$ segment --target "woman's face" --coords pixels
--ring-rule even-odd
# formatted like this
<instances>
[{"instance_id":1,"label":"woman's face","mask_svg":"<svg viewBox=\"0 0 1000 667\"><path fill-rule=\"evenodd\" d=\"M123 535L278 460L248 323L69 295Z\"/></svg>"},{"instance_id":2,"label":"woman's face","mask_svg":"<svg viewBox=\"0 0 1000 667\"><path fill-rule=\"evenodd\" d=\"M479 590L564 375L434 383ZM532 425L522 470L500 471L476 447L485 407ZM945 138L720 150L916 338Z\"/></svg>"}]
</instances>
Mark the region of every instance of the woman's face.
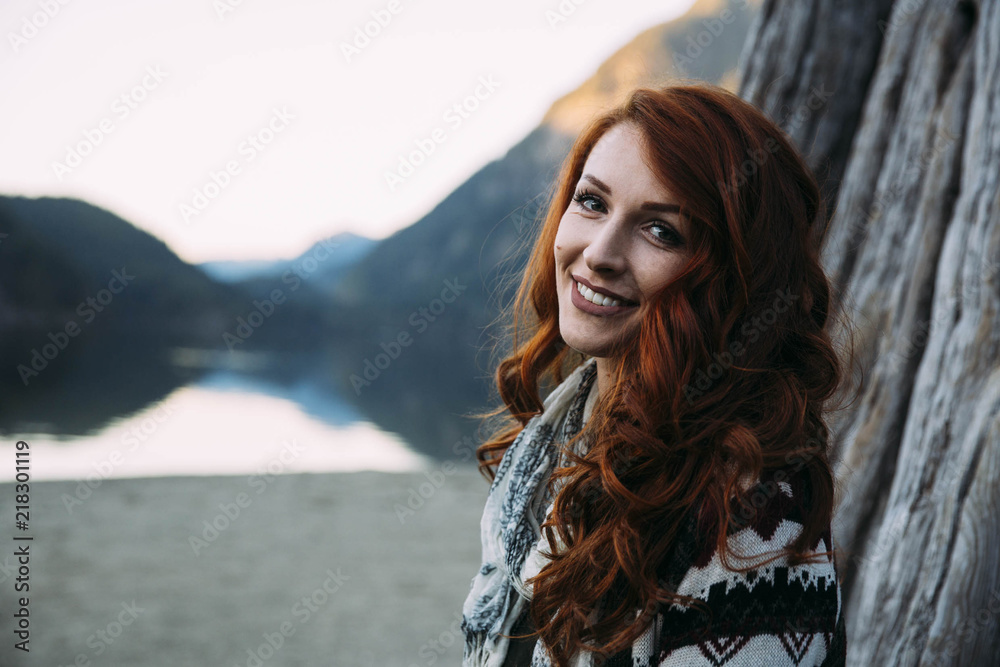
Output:
<instances>
[{"instance_id":1,"label":"woman's face","mask_svg":"<svg viewBox=\"0 0 1000 667\"><path fill-rule=\"evenodd\" d=\"M634 127L623 123L606 132L593 148L585 164L573 198L559 223L554 248L561 337L571 348L593 357L611 357L615 336L630 338L637 333L639 325L638 307L682 269L688 257L689 226L677 211L677 200L659 182L643 161L642 137ZM604 294L606 304L615 299L620 303L612 306L594 304L577 290L583 285ZM586 295L602 301L588 289Z\"/></svg>"}]
</instances>

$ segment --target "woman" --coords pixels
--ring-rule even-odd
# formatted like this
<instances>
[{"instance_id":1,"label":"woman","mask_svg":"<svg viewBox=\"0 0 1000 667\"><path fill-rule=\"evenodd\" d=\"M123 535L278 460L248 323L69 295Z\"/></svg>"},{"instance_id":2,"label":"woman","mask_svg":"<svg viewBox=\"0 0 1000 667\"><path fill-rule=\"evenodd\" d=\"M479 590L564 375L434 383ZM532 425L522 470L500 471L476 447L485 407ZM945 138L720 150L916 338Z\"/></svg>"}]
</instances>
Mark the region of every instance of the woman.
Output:
<instances>
[{"instance_id":1,"label":"woman","mask_svg":"<svg viewBox=\"0 0 1000 667\"><path fill-rule=\"evenodd\" d=\"M830 529L834 495L825 413L842 380L843 368L827 331L831 289L817 258L826 213L815 179L782 131L753 106L715 85L697 84L636 89L622 105L597 118L582 132L563 165L509 317L513 347L496 372L502 406L487 417L509 411L512 419L476 450L481 471L492 481L482 520L483 562L463 607L464 666L617 665L843 665L846 642L840 588ZM557 385L543 402L538 395L543 379Z\"/></svg>"}]
</instances>

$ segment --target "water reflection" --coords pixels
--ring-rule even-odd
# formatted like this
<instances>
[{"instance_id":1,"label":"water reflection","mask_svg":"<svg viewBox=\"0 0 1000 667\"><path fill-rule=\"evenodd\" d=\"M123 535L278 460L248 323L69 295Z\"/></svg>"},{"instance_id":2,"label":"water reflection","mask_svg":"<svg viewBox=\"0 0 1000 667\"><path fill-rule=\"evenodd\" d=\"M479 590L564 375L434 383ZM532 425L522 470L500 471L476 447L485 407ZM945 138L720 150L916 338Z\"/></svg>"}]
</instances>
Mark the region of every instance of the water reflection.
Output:
<instances>
[{"instance_id":1,"label":"water reflection","mask_svg":"<svg viewBox=\"0 0 1000 667\"><path fill-rule=\"evenodd\" d=\"M31 443L33 480L193 475L244 474L372 470L391 471L419 470L431 466L427 457L416 452L396 436L360 420L335 427L308 414L297 402L273 395L237 389L239 377L218 373L207 378L205 384L181 387L160 403L124 419L119 419L97 434L71 439L57 439L45 434L23 434ZM3 444L5 458L13 460L13 442ZM12 470L4 470L3 482L12 480Z\"/></svg>"},{"instance_id":2,"label":"water reflection","mask_svg":"<svg viewBox=\"0 0 1000 667\"><path fill-rule=\"evenodd\" d=\"M231 352L130 341L105 339L100 345L49 369L28 387L4 387L7 407L0 416L0 455L11 458L16 439L30 440L33 455L32 476L35 480L184 475L254 474L270 463L281 472L404 471L428 469L456 455L455 443L472 443L477 423L460 416L461 412L481 407L474 390L475 379L452 358L452 367L425 353L402 359L363 395L355 396L348 379L361 355L337 350ZM0 471L0 482L14 479L10 468Z\"/></svg>"}]
</instances>

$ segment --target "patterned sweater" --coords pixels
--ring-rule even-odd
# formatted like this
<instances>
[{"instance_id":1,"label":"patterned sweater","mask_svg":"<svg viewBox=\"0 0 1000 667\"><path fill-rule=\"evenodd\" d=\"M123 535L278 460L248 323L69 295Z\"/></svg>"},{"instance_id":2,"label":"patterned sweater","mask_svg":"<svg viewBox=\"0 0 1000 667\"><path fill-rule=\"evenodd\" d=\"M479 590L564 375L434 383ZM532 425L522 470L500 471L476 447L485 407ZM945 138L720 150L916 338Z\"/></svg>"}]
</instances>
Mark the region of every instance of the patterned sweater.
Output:
<instances>
[{"instance_id":1,"label":"patterned sweater","mask_svg":"<svg viewBox=\"0 0 1000 667\"><path fill-rule=\"evenodd\" d=\"M706 602L711 613L707 618L700 609L671 605L657 620L656 643L650 653L656 660L634 660L631 651L608 663L608 667L642 665L672 666L803 665L831 666L846 664L846 637L840 584L835 560L824 556L815 563L790 566L784 557L742 573L725 569L714 546L701 536L714 532L705 522L695 519L692 513L677 542L689 548L677 549L667 571L678 593L694 596ZM751 488L749 497L767 498L757 516L727 537L728 546L753 557L747 564L764 560L757 555L788 546L802 531L803 512L808 505L808 490L799 481L779 481L770 495L761 483ZM829 527L810 550L821 553L833 547Z\"/></svg>"},{"instance_id":2,"label":"patterned sweater","mask_svg":"<svg viewBox=\"0 0 1000 667\"><path fill-rule=\"evenodd\" d=\"M692 508L681 528L671 557L661 574L676 592L703 600L709 609L671 605L661 611L633 646L609 658L604 667L783 667L829 667L846 665L846 637L838 570L834 559L822 556L818 562L790 566L785 556L743 573L725 569L709 535L716 533L703 514ZM803 475L790 474L750 486L745 494L760 508L739 525L729 527L730 562L739 567L762 561L793 541L801 533L803 516L809 505L809 490ZM549 665L547 653L536 637L512 639L502 667L536 667ZM564 425L566 438L580 430L594 404L592 367L584 375ZM829 526L810 551L822 552L834 549ZM526 608L513 628L518 635L532 629ZM546 496L548 515L552 508L552 494ZM747 555L748 561L740 561L733 553ZM531 550L538 551L541 540Z\"/></svg>"},{"instance_id":3,"label":"patterned sweater","mask_svg":"<svg viewBox=\"0 0 1000 667\"><path fill-rule=\"evenodd\" d=\"M702 608L672 605L657 616L656 621L634 646L610 658L605 667L718 667L845 666L846 638L840 585L835 561L825 558L819 563L790 566L784 557L743 573L725 570L713 543L701 537L712 532L704 521L698 522L693 511L679 533L678 545L664 575L675 586L676 592L706 601L711 615L706 616ZM768 499L754 519L728 536L728 545L752 557L787 545L801 532L804 489L783 481L776 486L781 491L768 496L763 486L752 487L751 494L760 491ZM515 642L504 667L540 665L534 638ZM811 549L815 552L827 551L832 542L829 529ZM520 634L532 627L526 613L515 630ZM731 557L730 562L742 566L738 559ZM535 659L526 658L535 649ZM757 556L749 562L764 560Z\"/></svg>"}]
</instances>

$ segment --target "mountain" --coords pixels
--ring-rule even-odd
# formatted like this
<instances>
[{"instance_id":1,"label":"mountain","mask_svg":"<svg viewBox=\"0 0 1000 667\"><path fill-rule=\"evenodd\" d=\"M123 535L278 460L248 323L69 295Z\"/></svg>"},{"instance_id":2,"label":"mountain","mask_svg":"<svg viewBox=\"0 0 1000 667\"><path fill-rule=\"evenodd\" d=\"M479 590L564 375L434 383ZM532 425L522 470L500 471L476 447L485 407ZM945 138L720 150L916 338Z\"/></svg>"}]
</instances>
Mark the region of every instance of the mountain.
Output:
<instances>
[{"instance_id":1,"label":"mountain","mask_svg":"<svg viewBox=\"0 0 1000 667\"><path fill-rule=\"evenodd\" d=\"M556 100L543 117L542 124L562 134L576 136L590 119L605 109L618 103L635 87L647 85L655 86L671 80L686 78L707 81L735 91L742 48L751 23L759 11L760 0L700 0L679 18L645 30L612 55L579 87Z\"/></svg>"},{"instance_id":2,"label":"mountain","mask_svg":"<svg viewBox=\"0 0 1000 667\"><path fill-rule=\"evenodd\" d=\"M120 417L139 411L216 367L243 368L269 355L260 352L312 350L344 335L339 320L329 308L316 308L311 290L273 279L262 297L240 286L217 283L197 267L182 261L163 242L107 210L76 199L0 197L0 432L9 434L35 428L55 435L95 433ZM286 296L278 303L269 301L277 288Z\"/></svg>"},{"instance_id":3,"label":"mountain","mask_svg":"<svg viewBox=\"0 0 1000 667\"><path fill-rule=\"evenodd\" d=\"M31 306L59 324L72 317L91 319L97 327L128 327L135 330L188 331L212 325L209 321L193 322L192 318L223 310L221 305L236 298L237 293L208 279L194 267L183 262L160 240L110 212L80 200L57 198L0 197L0 221L10 230L3 256L30 265L54 264L58 270L47 273L47 280L68 297L61 299L62 312L47 308L46 293L20 275L4 275L2 291L21 306ZM78 305L110 285L112 290L108 295L109 303L79 308L85 315L76 312Z\"/></svg>"},{"instance_id":4,"label":"mountain","mask_svg":"<svg viewBox=\"0 0 1000 667\"><path fill-rule=\"evenodd\" d=\"M361 404L383 428L397 428L412 442L434 441L445 443L468 434L473 424L443 426L442 414L462 414L474 404L490 402L493 361L479 355L492 352L490 336L500 335L488 327L512 296L543 215L546 193L579 130L597 113L621 100L635 86L660 84L674 77L703 78L733 90L742 45L760 2L702 0L681 17L645 31L610 56L591 78L553 104L541 124L500 158L481 168L418 221L381 241L343 277L333 291L336 311L368 332L340 343L346 362L339 372L344 391L357 393ZM432 407L418 389L431 377L439 379ZM392 342L400 339L409 341L405 355ZM391 360L391 366L375 368L379 356Z\"/></svg>"},{"instance_id":5,"label":"mountain","mask_svg":"<svg viewBox=\"0 0 1000 667\"><path fill-rule=\"evenodd\" d=\"M0 196L0 329L61 329L73 322L84 331L114 331L225 349L222 333L236 329L237 317L244 316L254 307L252 294L238 287L216 282L195 266L183 261L162 241L111 212L77 199L44 197L38 198ZM313 313L295 302L282 307L282 323L261 330L253 344L275 339L308 323L315 328L318 321Z\"/></svg>"},{"instance_id":6,"label":"mountain","mask_svg":"<svg viewBox=\"0 0 1000 667\"><path fill-rule=\"evenodd\" d=\"M261 281L270 281L291 272L320 293L330 293L343 275L362 259L377 245L379 241L348 232L343 232L317 242L296 258L288 260L213 261L199 264L199 268L214 280L229 284L249 284Z\"/></svg>"},{"instance_id":7,"label":"mountain","mask_svg":"<svg viewBox=\"0 0 1000 667\"><path fill-rule=\"evenodd\" d=\"M578 132L593 116L622 99L634 86L659 84L672 77L705 75L706 80L732 87L742 44L758 4L735 0L701 0L680 18L645 31L609 57L596 73L575 90L559 98L545 115L542 124L504 155L478 171L421 219L382 241L346 275L334 293L341 305L374 304L392 320L395 309L419 304L440 291L439 283L457 274L479 284L492 278L496 266L514 249L529 245L531 234L535 231L546 191ZM471 306L486 301L477 297L463 299ZM678 58L684 61L683 68L673 64ZM700 38L703 31L710 39Z\"/></svg>"},{"instance_id":8,"label":"mountain","mask_svg":"<svg viewBox=\"0 0 1000 667\"><path fill-rule=\"evenodd\" d=\"M287 264L288 260L221 260L204 262L197 265L205 274L215 281L228 284L233 284L260 277L269 277L280 276Z\"/></svg>"},{"instance_id":9,"label":"mountain","mask_svg":"<svg viewBox=\"0 0 1000 667\"><path fill-rule=\"evenodd\" d=\"M701 1L681 18L646 31L611 55L590 79L555 102L540 124L503 156L481 168L419 221L380 241L348 236L324 240L291 262L262 265L211 264L200 267L182 262L164 243L108 211L73 199L0 197L0 360L11 366L24 363L71 322L79 325L87 342L73 342L30 387L37 412L30 412L27 391L7 391L7 411L43 416L45 406L65 402L68 396L94 397L80 415L81 422L101 413L109 381L121 395L141 406L181 380L172 378L148 395L137 393L140 377L151 375L152 360L167 344L213 352L227 353L225 338L278 289L288 297L234 349L310 350L325 344L332 360L315 371L375 422L432 455L450 455L452 443L472 435L476 425L462 418L467 411L492 402L492 362L479 355L492 352L493 320L512 295L544 212L547 191L580 128L594 115L638 85L657 85L669 77L700 77L732 88L740 50L757 3ZM111 300L88 321L79 310L99 295ZM115 273L132 276L123 290L110 290ZM21 384L13 368L4 368L0 383ZM64 381L74 366L84 380L76 384Z\"/></svg>"}]
</instances>

